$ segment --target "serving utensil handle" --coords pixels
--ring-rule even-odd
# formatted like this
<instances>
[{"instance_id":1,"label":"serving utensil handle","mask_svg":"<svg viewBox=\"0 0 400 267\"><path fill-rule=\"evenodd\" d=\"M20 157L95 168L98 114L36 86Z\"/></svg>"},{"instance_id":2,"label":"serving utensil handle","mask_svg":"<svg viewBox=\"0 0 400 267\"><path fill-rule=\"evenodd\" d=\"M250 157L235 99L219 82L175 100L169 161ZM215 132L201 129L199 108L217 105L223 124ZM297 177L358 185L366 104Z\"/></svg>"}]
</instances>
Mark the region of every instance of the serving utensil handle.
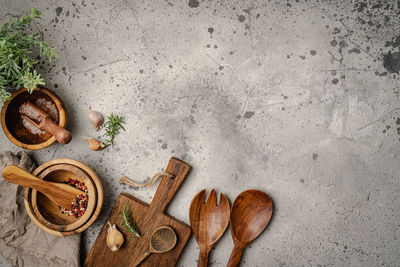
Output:
<instances>
[{"instance_id":1,"label":"serving utensil handle","mask_svg":"<svg viewBox=\"0 0 400 267\"><path fill-rule=\"evenodd\" d=\"M242 255L244 248L245 247L241 247L235 246L234 247L231 254L229 261L227 265L227 267L234 267L239 266L239 265Z\"/></svg>"},{"instance_id":2,"label":"serving utensil handle","mask_svg":"<svg viewBox=\"0 0 400 267\"><path fill-rule=\"evenodd\" d=\"M198 261L198 265L196 266L201 267L207 267L208 265L208 258L209 252L208 250L200 249L199 257Z\"/></svg>"},{"instance_id":3,"label":"serving utensil handle","mask_svg":"<svg viewBox=\"0 0 400 267\"><path fill-rule=\"evenodd\" d=\"M138 257L133 265L135 267L139 265L141 263L151 254L150 250L148 250L144 253L139 257Z\"/></svg>"}]
</instances>

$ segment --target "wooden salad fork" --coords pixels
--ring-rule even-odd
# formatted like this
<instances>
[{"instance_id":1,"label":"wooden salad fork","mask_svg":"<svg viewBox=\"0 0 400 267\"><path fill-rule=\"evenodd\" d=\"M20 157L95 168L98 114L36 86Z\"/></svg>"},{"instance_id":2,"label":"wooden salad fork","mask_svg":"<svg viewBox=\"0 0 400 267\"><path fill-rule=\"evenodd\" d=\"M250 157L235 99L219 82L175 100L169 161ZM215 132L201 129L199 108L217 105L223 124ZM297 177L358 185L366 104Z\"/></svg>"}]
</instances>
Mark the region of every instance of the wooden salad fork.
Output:
<instances>
[{"instance_id":1,"label":"wooden salad fork","mask_svg":"<svg viewBox=\"0 0 400 267\"><path fill-rule=\"evenodd\" d=\"M230 207L229 202L225 195L221 193L219 205L218 206L214 188L210 194L206 203L205 202L205 196L206 190L203 190L196 195L191 202L190 211L190 223L196 240L199 246L200 250L198 263L198 267L207 266L208 260L208 254L222 236L228 226L230 218Z\"/></svg>"}]
</instances>

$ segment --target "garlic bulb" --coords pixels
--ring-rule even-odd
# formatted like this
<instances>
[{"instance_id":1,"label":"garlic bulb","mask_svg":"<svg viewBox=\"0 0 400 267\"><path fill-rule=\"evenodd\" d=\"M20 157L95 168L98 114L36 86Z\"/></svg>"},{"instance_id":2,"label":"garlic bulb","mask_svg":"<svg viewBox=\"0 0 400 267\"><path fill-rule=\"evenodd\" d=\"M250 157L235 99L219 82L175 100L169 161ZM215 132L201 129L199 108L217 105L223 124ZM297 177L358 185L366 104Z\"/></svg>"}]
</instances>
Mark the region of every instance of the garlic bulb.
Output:
<instances>
[{"instance_id":1,"label":"garlic bulb","mask_svg":"<svg viewBox=\"0 0 400 267\"><path fill-rule=\"evenodd\" d=\"M96 131L98 131L100 127L103 123L104 120L102 114L96 111L93 111L89 106L89 117L88 115L89 120L93 126Z\"/></svg>"},{"instance_id":2,"label":"garlic bulb","mask_svg":"<svg viewBox=\"0 0 400 267\"><path fill-rule=\"evenodd\" d=\"M108 222L109 225L107 237L106 239L107 245L110 249L112 252L116 251L121 247L124 242L124 238L121 232L116 228L115 224L113 225L110 224L110 222Z\"/></svg>"},{"instance_id":3,"label":"garlic bulb","mask_svg":"<svg viewBox=\"0 0 400 267\"><path fill-rule=\"evenodd\" d=\"M100 141L93 138L86 138L84 139L88 142L90 149L91 149L95 151L97 151L104 148L105 146L105 144Z\"/></svg>"}]
</instances>

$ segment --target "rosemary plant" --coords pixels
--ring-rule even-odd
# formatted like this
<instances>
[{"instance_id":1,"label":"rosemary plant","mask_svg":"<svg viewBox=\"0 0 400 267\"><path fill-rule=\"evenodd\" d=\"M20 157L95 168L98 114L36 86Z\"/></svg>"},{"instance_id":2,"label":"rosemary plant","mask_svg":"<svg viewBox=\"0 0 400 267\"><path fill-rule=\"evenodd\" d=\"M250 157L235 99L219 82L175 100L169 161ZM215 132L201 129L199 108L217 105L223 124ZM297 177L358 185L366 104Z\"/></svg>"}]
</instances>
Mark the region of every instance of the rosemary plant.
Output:
<instances>
[{"instance_id":1,"label":"rosemary plant","mask_svg":"<svg viewBox=\"0 0 400 267\"><path fill-rule=\"evenodd\" d=\"M34 67L40 60L31 57L32 49L37 48L39 49L40 57L47 56L50 62L56 56L54 52L55 48L48 46L43 40L42 36L38 33L29 34L25 33L26 28L31 25L33 20L40 17L41 13L33 7L30 14L25 13L25 15L17 19L9 18L9 22L0 27L0 102L3 103L10 98L10 92L6 89L12 87L17 88L24 86L30 93L38 85L44 85L44 80L36 71Z\"/></svg>"},{"instance_id":2,"label":"rosemary plant","mask_svg":"<svg viewBox=\"0 0 400 267\"><path fill-rule=\"evenodd\" d=\"M132 216L131 211L128 210L127 204L125 204L122 211L120 213L119 211L120 219L121 220L122 220L121 226L125 228L125 230L133 235L134 236L129 237L129 239L136 237L140 237L139 231L137 225L135 221L134 223Z\"/></svg>"},{"instance_id":3,"label":"rosemary plant","mask_svg":"<svg viewBox=\"0 0 400 267\"><path fill-rule=\"evenodd\" d=\"M107 117L107 121L104 125L105 131L106 131L103 136L107 136L107 145L111 145L114 146L114 139L121 129L125 131L123 124L125 124L124 118L123 117L118 115L114 115L114 113L111 113L111 115Z\"/></svg>"}]
</instances>

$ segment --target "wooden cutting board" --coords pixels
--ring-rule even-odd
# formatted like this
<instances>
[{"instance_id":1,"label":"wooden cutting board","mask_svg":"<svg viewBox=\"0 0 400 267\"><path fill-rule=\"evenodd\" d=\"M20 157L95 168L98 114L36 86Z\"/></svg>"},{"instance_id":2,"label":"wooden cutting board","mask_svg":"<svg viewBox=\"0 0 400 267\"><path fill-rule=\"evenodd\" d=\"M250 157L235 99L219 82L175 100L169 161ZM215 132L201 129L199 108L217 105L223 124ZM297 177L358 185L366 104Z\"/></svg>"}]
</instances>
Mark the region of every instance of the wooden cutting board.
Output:
<instances>
[{"instance_id":1,"label":"wooden cutting board","mask_svg":"<svg viewBox=\"0 0 400 267\"><path fill-rule=\"evenodd\" d=\"M84 266L103 267L110 266L114 267L127 266L132 266L134 260L148 250L150 238L155 229L161 226L168 226L175 230L177 237L177 243L173 250L162 254L151 254L140 266L162 267L175 266L191 234L191 228L186 224L164 213L164 212L182 183L189 172L191 167L186 163L176 158L171 159L165 171L176 176L175 178L163 177L160 184L150 205L126 193L121 193L118 198L91 250L84 263ZM137 224L141 237L130 239L126 238L131 234L126 234L119 225L121 221L117 219L119 211L122 211L125 203L132 212L132 217ZM107 221L118 226L118 228L124 235L125 241L122 247L116 252L111 252L106 243L106 239L108 226Z\"/></svg>"}]
</instances>

